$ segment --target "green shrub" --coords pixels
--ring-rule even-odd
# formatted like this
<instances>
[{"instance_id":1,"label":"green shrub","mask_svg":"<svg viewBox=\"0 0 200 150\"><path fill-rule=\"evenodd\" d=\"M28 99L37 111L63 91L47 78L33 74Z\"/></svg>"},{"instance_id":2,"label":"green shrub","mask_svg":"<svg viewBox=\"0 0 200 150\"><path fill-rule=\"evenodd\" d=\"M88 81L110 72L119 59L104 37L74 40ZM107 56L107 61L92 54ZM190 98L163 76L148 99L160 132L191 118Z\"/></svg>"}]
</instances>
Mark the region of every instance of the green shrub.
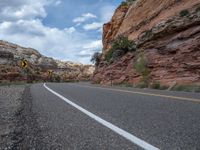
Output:
<instances>
[{"instance_id":1,"label":"green shrub","mask_svg":"<svg viewBox=\"0 0 200 150\"><path fill-rule=\"evenodd\" d=\"M183 10L180 12L180 16L183 17L188 16L189 15L189 11L187 10Z\"/></svg>"},{"instance_id":2,"label":"green shrub","mask_svg":"<svg viewBox=\"0 0 200 150\"><path fill-rule=\"evenodd\" d=\"M196 85L179 85L181 84L177 85L170 90L177 91L191 92L200 92L200 86Z\"/></svg>"},{"instance_id":3,"label":"green shrub","mask_svg":"<svg viewBox=\"0 0 200 150\"><path fill-rule=\"evenodd\" d=\"M97 81L93 81L92 84L100 84L101 82L101 80L95 80Z\"/></svg>"},{"instance_id":4,"label":"green shrub","mask_svg":"<svg viewBox=\"0 0 200 150\"><path fill-rule=\"evenodd\" d=\"M152 37L152 33L153 35L152 30L148 30L146 31L145 32L144 37L148 38Z\"/></svg>"},{"instance_id":5,"label":"green shrub","mask_svg":"<svg viewBox=\"0 0 200 150\"><path fill-rule=\"evenodd\" d=\"M159 89L162 90L166 90L170 87L166 85L165 85L161 85Z\"/></svg>"},{"instance_id":6,"label":"green shrub","mask_svg":"<svg viewBox=\"0 0 200 150\"><path fill-rule=\"evenodd\" d=\"M152 83L151 88L156 89L160 89L161 85L160 86L160 82L156 81L157 82L153 82L153 85Z\"/></svg>"},{"instance_id":7,"label":"green shrub","mask_svg":"<svg viewBox=\"0 0 200 150\"><path fill-rule=\"evenodd\" d=\"M194 92L200 92L200 86L199 86L195 88Z\"/></svg>"},{"instance_id":8,"label":"green shrub","mask_svg":"<svg viewBox=\"0 0 200 150\"><path fill-rule=\"evenodd\" d=\"M148 88L148 84L145 82L141 81L140 83L136 85L136 88Z\"/></svg>"},{"instance_id":9,"label":"green shrub","mask_svg":"<svg viewBox=\"0 0 200 150\"><path fill-rule=\"evenodd\" d=\"M135 42L129 40L128 37L120 36L113 42L111 49L107 52L107 54L105 56L105 60L108 62L110 62L119 58L126 54L128 52L132 52L136 51L137 47L135 43Z\"/></svg>"},{"instance_id":10,"label":"green shrub","mask_svg":"<svg viewBox=\"0 0 200 150\"><path fill-rule=\"evenodd\" d=\"M135 70L139 73L144 76L148 76L150 72L149 71L148 67L147 66L147 60L143 53L140 53L138 58L134 66Z\"/></svg>"},{"instance_id":11,"label":"green shrub","mask_svg":"<svg viewBox=\"0 0 200 150\"><path fill-rule=\"evenodd\" d=\"M124 1L122 1L121 6L128 6L128 3Z\"/></svg>"},{"instance_id":12,"label":"green shrub","mask_svg":"<svg viewBox=\"0 0 200 150\"><path fill-rule=\"evenodd\" d=\"M76 83L80 81L73 79L75 80L66 80L63 82L68 83Z\"/></svg>"},{"instance_id":13,"label":"green shrub","mask_svg":"<svg viewBox=\"0 0 200 150\"><path fill-rule=\"evenodd\" d=\"M150 81L149 76L150 72L147 65L147 60L143 53L141 52L139 55L137 60L134 66L134 69L140 74L141 74L142 77L141 82L144 83L145 86L148 86L149 84L149 79Z\"/></svg>"},{"instance_id":14,"label":"green shrub","mask_svg":"<svg viewBox=\"0 0 200 150\"><path fill-rule=\"evenodd\" d=\"M101 53L97 52L95 53L94 53L91 59L91 62L95 64L95 66L98 66L100 62L102 55Z\"/></svg>"},{"instance_id":15,"label":"green shrub","mask_svg":"<svg viewBox=\"0 0 200 150\"><path fill-rule=\"evenodd\" d=\"M131 3L137 0L126 0L127 3Z\"/></svg>"},{"instance_id":16,"label":"green shrub","mask_svg":"<svg viewBox=\"0 0 200 150\"><path fill-rule=\"evenodd\" d=\"M196 12L200 12L200 6L196 8Z\"/></svg>"},{"instance_id":17,"label":"green shrub","mask_svg":"<svg viewBox=\"0 0 200 150\"><path fill-rule=\"evenodd\" d=\"M117 50L123 50L125 53L129 51L135 51L136 49L136 44L132 41L131 41L127 38L129 37L119 36L114 42L112 46L112 49Z\"/></svg>"},{"instance_id":18,"label":"green shrub","mask_svg":"<svg viewBox=\"0 0 200 150\"><path fill-rule=\"evenodd\" d=\"M151 86L152 90L153 89L165 90L169 88L169 87L165 85L161 85L159 81L157 81L153 82L153 84Z\"/></svg>"},{"instance_id":19,"label":"green shrub","mask_svg":"<svg viewBox=\"0 0 200 150\"><path fill-rule=\"evenodd\" d=\"M123 83L115 84L115 85L123 87L133 87L133 84L132 84L128 82L121 82Z\"/></svg>"},{"instance_id":20,"label":"green shrub","mask_svg":"<svg viewBox=\"0 0 200 150\"><path fill-rule=\"evenodd\" d=\"M61 77L59 75L55 75L53 78L53 82L60 82L61 81Z\"/></svg>"},{"instance_id":21,"label":"green shrub","mask_svg":"<svg viewBox=\"0 0 200 150\"><path fill-rule=\"evenodd\" d=\"M126 54L124 50L116 49L118 50L113 51L112 57L114 60L117 59Z\"/></svg>"},{"instance_id":22,"label":"green shrub","mask_svg":"<svg viewBox=\"0 0 200 150\"><path fill-rule=\"evenodd\" d=\"M174 87L173 86L172 90L177 91L185 91L189 92L190 90L187 86L183 85L178 85Z\"/></svg>"},{"instance_id":23,"label":"green shrub","mask_svg":"<svg viewBox=\"0 0 200 150\"><path fill-rule=\"evenodd\" d=\"M113 54L114 50L112 49L110 49L106 54L105 56L105 60L108 62L110 62L113 56Z\"/></svg>"},{"instance_id":24,"label":"green shrub","mask_svg":"<svg viewBox=\"0 0 200 150\"><path fill-rule=\"evenodd\" d=\"M121 6L127 6L131 4L133 4L131 3L137 0L124 0L126 1L122 1Z\"/></svg>"}]
</instances>

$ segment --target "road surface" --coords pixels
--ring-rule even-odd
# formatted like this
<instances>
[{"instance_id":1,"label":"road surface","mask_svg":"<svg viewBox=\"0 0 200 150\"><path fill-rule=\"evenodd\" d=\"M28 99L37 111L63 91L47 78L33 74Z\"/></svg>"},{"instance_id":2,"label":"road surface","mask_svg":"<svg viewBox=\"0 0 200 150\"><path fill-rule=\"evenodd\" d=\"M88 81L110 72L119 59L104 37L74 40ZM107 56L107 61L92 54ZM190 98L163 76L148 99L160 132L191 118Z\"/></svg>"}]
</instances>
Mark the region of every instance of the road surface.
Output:
<instances>
[{"instance_id":1,"label":"road surface","mask_svg":"<svg viewBox=\"0 0 200 150\"><path fill-rule=\"evenodd\" d=\"M96 86L85 83L47 83L45 84L35 84L30 87L30 96L27 96L27 99L31 100L31 108L34 118L33 123L35 127L33 132L36 149L92 150L100 149L103 150L132 150L149 149L178 150L200 150L200 94L179 92L172 92L152 90L142 90L130 88L113 88Z\"/></svg>"}]
</instances>

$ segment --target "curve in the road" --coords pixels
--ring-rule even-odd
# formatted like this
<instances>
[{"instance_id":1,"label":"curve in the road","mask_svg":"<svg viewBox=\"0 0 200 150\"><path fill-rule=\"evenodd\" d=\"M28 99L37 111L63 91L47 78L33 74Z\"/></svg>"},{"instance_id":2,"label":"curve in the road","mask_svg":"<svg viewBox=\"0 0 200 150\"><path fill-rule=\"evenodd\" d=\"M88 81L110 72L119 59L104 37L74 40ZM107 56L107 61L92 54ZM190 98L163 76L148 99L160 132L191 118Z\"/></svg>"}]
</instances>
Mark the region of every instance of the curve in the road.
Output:
<instances>
[{"instance_id":1,"label":"curve in the road","mask_svg":"<svg viewBox=\"0 0 200 150\"><path fill-rule=\"evenodd\" d=\"M74 107L91 118L95 120L106 127L110 129L116 133L122 136L133 143L137 145L146 150L158 150L160 149L156 147L135 136L122 129L107 121L101 118L90 112L78 105L74 103L68 99L51 89L44 83L43 85L47 90L55 95L66 102L70 105Z\"/></svg>"}]
</instances>

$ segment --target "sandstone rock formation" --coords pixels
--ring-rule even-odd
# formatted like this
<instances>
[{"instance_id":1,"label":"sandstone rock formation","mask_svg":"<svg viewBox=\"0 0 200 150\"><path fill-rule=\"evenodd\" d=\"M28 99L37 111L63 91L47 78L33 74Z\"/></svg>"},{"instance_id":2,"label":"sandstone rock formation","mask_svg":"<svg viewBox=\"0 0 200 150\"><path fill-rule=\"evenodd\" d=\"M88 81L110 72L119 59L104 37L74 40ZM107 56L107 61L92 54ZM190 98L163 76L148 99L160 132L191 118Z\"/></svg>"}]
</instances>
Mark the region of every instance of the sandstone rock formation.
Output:
<instances>
[{"instance_id":1,"label":"sandstone rock formation","mask_svg":"<svg viewBox=\"0 0 200 150\"><path fill-rule=\"evenodd\" d=\"M133 67L136 61L139 51L144 50L144 54L148 61L148 67L150 71L150 76L151 82L158 81L163 84L170 85L175 82L183 84L184 83L195 83L200 84L200 0L136 0L131 5L118 7L111 21L104 25L103 42L104 46L103 53L100 64L96 69L93 76L93 81L104 84L110 84L111 77L114 83L121 83L125 82L133 84L137 84L140 80L141 76ZM106 64L104 57L109 50L114 40L121 35L126 36L137 43L138 49L135 53L128 53L119 60L117 60L111 64Z\"/></svg>"},{"instance_id":2,"label":"sandstone rock formation","mask_svg":"<svg viewBox=\"0 0 200 150\"><path fill-rule=\"evenodd\" d=\"M26 48L4 41L0 41L0 81L2 82L7 80L12 81L14 80L19 81L27 80L27 70L29 75L32 80L49 80L50 76L49 77L48 71L53 71L52 77L56 77L60 79L59 80L63 81L80 80L89 80L95 68L91 65L85 65L77 63L69 62L64 62L56 60L52 58L46 57L40 54L38 51L31 48ZM26 69L22 69L20 66L20 62L22 59L26 59L28 61L29 65L30 66Z\"/></svg>"},{"instance_id":3,"label":"sandstone rock formation","mask_svg":"<svg viewBox=\"0 0 200 150\"><path fill-rule=\"evenodd\" d=\"M54 71L59 75L64 78L65 81L72 80L90 80L90 78L94 71L94 66L90 65L84 65L80 63L76 63L68 61L66 62L60 61L58 60L56 61L57 65L57 69Z\"/></svg>"}]
</instances>

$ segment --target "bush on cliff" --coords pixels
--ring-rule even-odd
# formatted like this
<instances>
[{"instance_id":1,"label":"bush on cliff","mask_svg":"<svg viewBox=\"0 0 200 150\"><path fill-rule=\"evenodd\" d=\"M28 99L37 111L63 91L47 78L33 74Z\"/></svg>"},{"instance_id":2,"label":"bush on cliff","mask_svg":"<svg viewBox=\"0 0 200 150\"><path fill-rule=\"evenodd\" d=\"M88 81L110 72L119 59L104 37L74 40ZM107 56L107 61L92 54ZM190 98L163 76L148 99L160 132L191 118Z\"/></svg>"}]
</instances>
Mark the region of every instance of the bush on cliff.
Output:
<instances>
[{"instance_id":1,"label":"bush on cliff","mask_svg":"<svg viewBox=\"0 0 200 150\"><path fill-rule=\"evenodd\" d=\"M111 62L111 61L113 57L113 53L114 53L113 49L111 49L106 53L105 58L106 62Z\"/></svg>"},{"instance_id":2,"label":"bush on cliff","mask_svg":"<svg viewBox=\"0 0 200 150\"><path fill-rule=\"evenodd\" d=\"M127 3L131 3L137 0L126 0Z\"/></svg>"},{"instance_id":3,"label":"bush on cliff","mask_svg":"<svg viewBox=\"0 0 200 150\"><path fill-rule=\"evenodd\" d=\"M126 1L122 1L121 6L128 6L129 4L133 4L131 3L137 0L124 0Z\"/></svg>"},{"instance_id":4,"label":"bush on cliff","mask_svg":"<svg viewBox=\"0 0 200 150\"><path fill-rule=\"evenodd\" d=\"M196 12L200 12L200 6L196 8Z\"/></svg>"},{"instance_id":5,"label":"bush on cliff","mask_svg":"<svg viewBox=\"0 0 200 150\"><path fill-rule=\"evenodd\" d=\"M129 40L128 37L120 36L113 42L111 49L107 52L107 54L105 56L105 60L108 62L110 62L119 58L126 54L128 52L132 52L136 51L137 48L135 42Z\"/></svg>"},{"instance_id":6,"label":"bush on cliff","mask_svg":"<svg viewBox=\"0 0 200 150\"><path fill-rule=\"evenodd\" d=\"M92 57L91 60L91 62L95 64L95 66L98 66L100 62L102 55L101 53L97 52L95 52Z\"/></svg>"},{"instance_id":7,"label":"bush on cliff","mask_svg":"<svg viewBox=\"0 0 200 150\"><path fill-rule=\"evenodd\" d=\"M188 16L189 15L189 11L187 10L183 10L180 12L180 16L183 17Z\"/></svg>"},{"instance_id":8,"label":"bush on cliff","mask_svg":"<svg viewBox=\"0 0 200 150\"><path fill-rule=\"evenodd\" d=\"M128 5L124 0L121 4L121 6L128 6Z\"/></svg>"},{"instance_id":9,"label":"bush on cliff","mask_svg":"<svg viewBox=\"0 0 200 150\"><path fill-rule=\"evenodd\" d=\"M150 72L147 66L147 60L142 51L138 56L138 58L134 66L134 69L140 74L141 74L142 77L140 85L141 84L142 84L142 88L148 87L149 85L149 76Z\"/></svg>"}]
</instances>

